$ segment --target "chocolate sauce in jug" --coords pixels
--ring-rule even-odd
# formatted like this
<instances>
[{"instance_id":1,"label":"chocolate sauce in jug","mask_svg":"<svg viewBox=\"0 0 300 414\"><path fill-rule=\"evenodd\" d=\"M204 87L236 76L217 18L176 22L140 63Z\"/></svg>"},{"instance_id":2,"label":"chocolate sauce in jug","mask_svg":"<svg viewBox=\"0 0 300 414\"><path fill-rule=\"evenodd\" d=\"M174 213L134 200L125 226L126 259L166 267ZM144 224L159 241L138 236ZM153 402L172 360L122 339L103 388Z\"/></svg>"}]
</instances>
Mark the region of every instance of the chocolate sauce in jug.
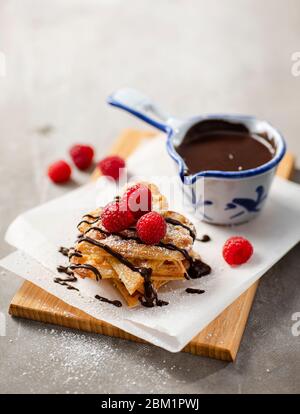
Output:
<instances>
[{"instance_id":1,"label":"chocolate sauce in jug","mask_svg":"<svg viewBox=\"0 0 300 414\"><path fill-rule=\"evenodd\" d=\"M262 136L250 133L245 125L221 120L205 120L194 125L188 130L182 142L176 149L179 154L184 160L187 166L189 174L194 174L201 171L213 170L226 171L240 171L255 168L268 162L273 158L275 151L274 144Z\"/></svg>"}]
</instances>

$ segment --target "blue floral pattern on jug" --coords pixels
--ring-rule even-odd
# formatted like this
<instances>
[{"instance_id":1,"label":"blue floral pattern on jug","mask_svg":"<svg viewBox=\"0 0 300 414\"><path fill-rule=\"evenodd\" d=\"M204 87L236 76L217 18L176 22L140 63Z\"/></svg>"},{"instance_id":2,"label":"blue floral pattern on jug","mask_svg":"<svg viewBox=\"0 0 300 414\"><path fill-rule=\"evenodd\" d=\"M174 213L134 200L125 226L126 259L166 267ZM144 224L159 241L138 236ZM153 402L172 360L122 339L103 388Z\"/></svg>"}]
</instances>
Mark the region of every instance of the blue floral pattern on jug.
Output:
<instances>
[{"instance_id":1,"label":"blue floral pattern on jug","mask_svg":"<svg viewBox=\"0 0 300 414\"><path fill-rule=\"evenodd\" d=\"M225 210L229 210L234 209L241 207L243 210L240 211L230 217L230 219L235 219L235 218L240 216L247 212L250 213L255 213L259 212L265 199L266 199L267 195L262 185L261 185L257 187L255 191L257 195L255 199L245 198L235 198L229 203L227 203Z\"/></svg>"},{"instance_id":2,"label":"blue floral pattern on jug","mask_svg":"<svg viewBox=\"0 0 300 414\"><path fill-rule=\"evenodd\" d=\"M197 210L202 207L203 207L203 211L201 212L202 216L202 219L204 219L211 222L215 221L213 219L213 218L207 215L205 211L204 213L204 207L213 205L213 202L210 200L203 200L205 201L198 202L196 207L197 209Z\"/></svg>"}]
</instances>

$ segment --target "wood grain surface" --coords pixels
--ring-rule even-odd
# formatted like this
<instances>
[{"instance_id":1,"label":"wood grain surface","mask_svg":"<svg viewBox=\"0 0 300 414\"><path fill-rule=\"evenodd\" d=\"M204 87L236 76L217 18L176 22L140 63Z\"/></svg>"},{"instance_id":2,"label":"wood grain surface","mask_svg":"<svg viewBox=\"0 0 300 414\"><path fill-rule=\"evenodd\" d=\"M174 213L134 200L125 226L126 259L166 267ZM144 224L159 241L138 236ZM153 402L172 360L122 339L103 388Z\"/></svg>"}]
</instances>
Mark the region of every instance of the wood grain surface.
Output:
<instances>
[{"instance_id":1,"label":"wood grain surface","mask_svg":"<svg viewBox=\"0 0 300 414\"><path fill-rule=\"evenodd\" d=\"M26 280L13 298L8 312L14 316L59 325L84 331L102 334L140 342L144 341L107 323L92 317L82 311L71 306ZM193 339L182 351L227 361L235 360L259 281L257 281ZM128 129L124 131L112 146L110 153L119 155L126 158L134 151L141 142L154 136L155 132ZM277 171L278 175L287 179L291 178L294 167L294 156L288 153L282 161ZM96 170L91 178L95 179L101 174Z\"/></svg>"}]
</instances>

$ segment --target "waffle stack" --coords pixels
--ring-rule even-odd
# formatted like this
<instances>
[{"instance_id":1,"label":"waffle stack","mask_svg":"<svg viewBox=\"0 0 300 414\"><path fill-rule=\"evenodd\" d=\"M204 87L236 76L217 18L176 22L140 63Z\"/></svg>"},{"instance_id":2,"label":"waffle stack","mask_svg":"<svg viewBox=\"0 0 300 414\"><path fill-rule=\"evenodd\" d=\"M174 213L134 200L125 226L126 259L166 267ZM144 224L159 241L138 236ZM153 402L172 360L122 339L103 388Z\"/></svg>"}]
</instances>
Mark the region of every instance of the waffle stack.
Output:
<instances>
[{"instance_id":1,"label":"waffle stack","mask_svg":"<svg viewBox=\"0 0 300 414\"><path fill-rule=\"evenodd\" d=\"M195 236L195 229L192 223L181 214L168 210L167 200L160 193L156 186L146 183L152 194L152 208L162 214L167 224L166 236L156 245L145 245L139 239L134 226L119 233L108 233L102 224L101 217L101 207L85 215L78 226L80 234L76 243L69 251L70 269L77 275L83 278L89 278L98 280L107 279L125 300L129 307L133 307L141 303L147 306L152 306L162 304L157 297L157 291L168 282L188 278L187 273L193 259L197 257L192 248Z\"/></svg>"}]
</instances>

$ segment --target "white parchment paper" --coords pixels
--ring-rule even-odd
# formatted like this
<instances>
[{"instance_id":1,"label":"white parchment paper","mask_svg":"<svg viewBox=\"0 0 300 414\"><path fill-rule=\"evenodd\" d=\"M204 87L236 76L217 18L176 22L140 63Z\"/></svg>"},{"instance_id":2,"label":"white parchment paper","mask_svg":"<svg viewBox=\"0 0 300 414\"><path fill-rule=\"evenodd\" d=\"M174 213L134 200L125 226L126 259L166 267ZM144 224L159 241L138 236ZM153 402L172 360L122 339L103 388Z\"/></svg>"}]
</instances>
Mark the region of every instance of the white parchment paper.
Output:
<instances>
[{"instance_id":1,"label":"white parchment paper","mask_svg":"<svg viewBox=\"0 0 300 414\"><path fill-rule=\"evenodd\" d=\"M162 308L139 308L129 309L125 306L118 308L98 301L93 297L98 294L114 299L120 299L116 291L104 281L98 282L86 279L76 281L76 287L80 288L80 293L53 283L53 278L57 276L56 268L58 264L63 264L67 261L58 251L58 246L72 246L77 234L76 226L83 214L111 200L116 192L115 186L103 177L96 182L87 185L20 215L10 226L5 239L18 250L0 261L0 265L43 288L67 303L80 309L97 318L108 322L130 333L173 352L181 350L191 339L297 243L300 239L300 186L276 177L264 210L257 219L247 224L232 228L209 225L198 221L189 214L190 218L196 223L198 235L209 234L212 240L208 243L195 242L195 248L206 262L210 264L213 270L211 275L198 280L170 283L159 292L160 299L169 301L169 305ZM159 137L140 147L128 160L128 168L130 177L138 176L159 183L159 179L152 176L173 175L174 167L165 150L164 138ZM221 254L224 241L233 234L247 237L253 244L255 252L249 263L234 269L225 263ZM187 213L176 195L175 187L175 195L172 199L171 209ZM206 291L201 295L190 295L185 292L185 287L198 287Z\"/></svg>"}]
</instances>

